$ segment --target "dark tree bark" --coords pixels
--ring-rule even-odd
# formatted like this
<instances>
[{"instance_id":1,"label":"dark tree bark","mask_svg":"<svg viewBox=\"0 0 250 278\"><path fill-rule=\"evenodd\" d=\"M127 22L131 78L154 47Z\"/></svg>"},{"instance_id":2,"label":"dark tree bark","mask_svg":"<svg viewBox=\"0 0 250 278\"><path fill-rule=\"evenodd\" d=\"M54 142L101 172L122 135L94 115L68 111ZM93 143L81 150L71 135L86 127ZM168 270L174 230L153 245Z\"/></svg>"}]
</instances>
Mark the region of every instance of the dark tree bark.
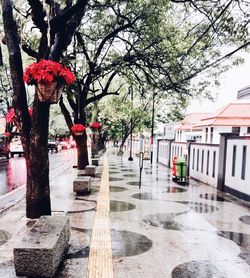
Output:
<instances>
[{"instance_id":1,"label":"dark tree bark","mask_svg":"<svg viewBox=\"0 0 250 278\"><path fill-rule=\"evenodd\" d=\"M9 55L9 61L14 94L13 98L15 111L18 119L18 126L24 150L27 170L26 205L26 215L30 218L37 218L43 215L51 215L51 210L49 179L48 137L49 110L50 106L48 103L40 103L36 96L33 105L33 109L32 120L29 114L25 86L23 80L23 73L22 60L16 23L13 16L12 4L10 0L2 0L2 7L5 34ZM48 47L47 34L47 24L43 18L47 15L43 10L43 4L38 0L29 0L28 2L31 8L32 19L34 24L38 27L41 33L40 43L38 53L34 53L37 59L50 57L50 59L59 60L64 50L70 43L75 30L78 26L83 15L84 8L87 2L86 0L78 0L75 6L68 5L69 12L65 11L62 15L56 16L56 24L54 30L51 31L52 36L51 41L54 41L54 47ZM86 134L80 138L76 139L78 146L84 145ZM57 38L65 38L62 34L67 28L67 36L64 40L59 42ZM58 25L64 27L58 29ZM25 49L30 51L34 54L33 50ZM89 163L82 161L83 164ZM60 42L61 46L57 47Z\"/></svg>"}]
</instances>

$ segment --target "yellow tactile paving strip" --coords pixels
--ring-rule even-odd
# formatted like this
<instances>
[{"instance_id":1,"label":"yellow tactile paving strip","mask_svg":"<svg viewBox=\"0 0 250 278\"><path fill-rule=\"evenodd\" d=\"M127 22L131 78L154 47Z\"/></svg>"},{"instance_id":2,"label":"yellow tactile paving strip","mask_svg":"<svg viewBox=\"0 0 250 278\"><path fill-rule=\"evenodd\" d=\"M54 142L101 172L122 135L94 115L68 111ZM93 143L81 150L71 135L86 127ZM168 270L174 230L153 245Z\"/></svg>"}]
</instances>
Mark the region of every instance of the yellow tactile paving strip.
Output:
<instances>
[{"instance_id":1,"label":"yellow tactile paving strip","mask_svg":"<svg viewBox=\"0 0 250 278\"><path fill-rule=\"evenodd\" d=\"M114 276L113 272L112 257L111 243L110 224L109 212L110 208L109 191L109 171L107 157L105 154L104 159L104 163L99 195L97 203L97 210L95 216L92 232L91 238L89 258L88 265L87 274L87 278L95 278L99 277L108 278L113 278Z\"/></svg>"}]
</instances>

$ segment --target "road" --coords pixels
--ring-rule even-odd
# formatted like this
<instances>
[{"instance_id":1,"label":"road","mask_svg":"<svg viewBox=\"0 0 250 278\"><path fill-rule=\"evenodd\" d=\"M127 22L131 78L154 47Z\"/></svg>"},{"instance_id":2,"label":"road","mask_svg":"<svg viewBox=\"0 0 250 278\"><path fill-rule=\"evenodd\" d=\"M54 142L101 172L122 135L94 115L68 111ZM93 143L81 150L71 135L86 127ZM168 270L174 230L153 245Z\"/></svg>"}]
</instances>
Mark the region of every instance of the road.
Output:
<instances>
[{"instance_id":1,"label":"road","mask_svg":"<svg viewBox=\"0 0 250 278\"><path fill-rule=\"evenodd\" d=\"M0 167L0 196L2 196L9 192L10 192L17 188L26 183L26 166L24 157L14 156L16 157L12 158L5 162L1 162ZM70 150L64 150L58 153L49 153L50 165L50 176L51 178L59 172L61 168L68 164L68 163L76 160L76 149ZM73 162L72 165L73 167Z\"/></svg>"}]
</instances>

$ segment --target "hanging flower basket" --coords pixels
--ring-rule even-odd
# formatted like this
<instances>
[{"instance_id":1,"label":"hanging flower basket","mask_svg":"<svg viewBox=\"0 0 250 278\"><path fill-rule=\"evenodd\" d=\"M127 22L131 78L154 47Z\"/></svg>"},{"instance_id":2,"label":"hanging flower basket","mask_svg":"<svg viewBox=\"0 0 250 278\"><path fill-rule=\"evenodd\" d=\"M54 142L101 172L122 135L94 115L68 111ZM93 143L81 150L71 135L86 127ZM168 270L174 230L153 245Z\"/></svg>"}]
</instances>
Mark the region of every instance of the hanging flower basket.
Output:
<instances>
[{"instance_id":1,"label":"hanging flower basket","mask_svg":"<svg viewBox=\"0 0 250 278\"><path fill-rule=\"evenodd\" d=\"M59 85L55 80L54 82L46 84L42 83L38 83L37 88L38 88L37 95L38 93L38 98L40 102L48 102L51 104L57 103L59 100L61 96L64 86L65 85Z\"/></svg>"},{"instance_id":2,"label":"hanging flower basket","mask_svg":"<svg viewBox=\"0 0 250 278\"><path fill-rule=\"evenodd\" d=\"M83 135L83 133L85 130L86 129L85 126L84 126L81 124L74 124L71 128L72 133L77 136L79 136Z\"/></svg>"},{"instance_id":3,"label":"hanging flower basket","mask_svg":"<svg viewBox=\"0 0 250 278\"><path fill-rule=\"evenodd\" d=\"M102 127L100 123L96 122L92 122L94 123L90 123L89 126L93 131L100 129L102 128L100 127Z\"/></svg>"},{"instance_id":4,"label":"hanging flower basket","mask_svg":"<svg viewBox=\"0 0 250 278\"><path fill-rule=\"evenodd\" d=\"M71 71L68 68L61 64L50 60L42 60L36 63L33 63L26 68L24 73L23 80L29 85L37 85L37 90L38 98L40 102L46 102L52 104L57 103L60 98L62 92L65 85L69 85L75 81L75 77Z\"/></svg>"}]
</instances>

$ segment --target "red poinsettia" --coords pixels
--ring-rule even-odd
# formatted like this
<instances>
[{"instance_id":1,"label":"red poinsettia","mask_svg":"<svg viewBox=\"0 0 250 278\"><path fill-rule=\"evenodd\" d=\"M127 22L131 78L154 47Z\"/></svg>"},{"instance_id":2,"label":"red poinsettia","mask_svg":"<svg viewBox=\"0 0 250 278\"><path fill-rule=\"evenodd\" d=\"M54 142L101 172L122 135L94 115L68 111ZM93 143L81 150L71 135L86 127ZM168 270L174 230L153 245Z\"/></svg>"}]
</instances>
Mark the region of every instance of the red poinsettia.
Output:
<instances>
[{"instance_id":1,"label":"red poinsettia","mask_svg":"<svg viewBox=\"0 0 250 278\"><path fill-rule=\"evenodd\" d=\"M96 129L100 129L102 127L100 123L96 122L92 122L94 123L90 123L89 126L90 128L95 130Z\"/></svg>"},{"instance_id":2,"label":"red poinsettia","mask_svg":"<svg viewBox=\"0 0 250 278\"><path fill-rule=\"evenodd\" d=\"M11 136L11 133L10 132L6 132L5 131L4 136L9 137Z\"/></svg>"},{"instance_id":3,"label":"red poinsettia","mask_svg":"<svg viewBox=\"0 0 250 278\"><path fill-rule=\"evenodd\" d=\"M9 123L13 121L15 117L15 113L14 108L11 108L8 112L5 117L7 123Z\"/></svg>"},{"instance_id":4,"label":"red poinsettia","mask_svg":"<svg viewBox=\"0 0 250 278\"><path fill-rule=\"evenodd\" d=\"M76 134L77 133L81 133L86 129L84 125L80 124L75 124L71 127L71 131Z\"/></svg>"},{"instance_id":5,"label":"red poinsettia","mask_svg":"<svg viewBox=\"0 0 250 278\"><path fill-rule=\"evenodd\" d=\"M55 62L51 60L42 60L36 63L33 63L26 68L24 74L23 78L24 82L28 84L29 85L36 85L39 83L47 84L56 81L60 82L63 84L70 84L74 82L76 78L75 77L73 73L65 66L59 63Z\"/></svg>"}]
</instances>

